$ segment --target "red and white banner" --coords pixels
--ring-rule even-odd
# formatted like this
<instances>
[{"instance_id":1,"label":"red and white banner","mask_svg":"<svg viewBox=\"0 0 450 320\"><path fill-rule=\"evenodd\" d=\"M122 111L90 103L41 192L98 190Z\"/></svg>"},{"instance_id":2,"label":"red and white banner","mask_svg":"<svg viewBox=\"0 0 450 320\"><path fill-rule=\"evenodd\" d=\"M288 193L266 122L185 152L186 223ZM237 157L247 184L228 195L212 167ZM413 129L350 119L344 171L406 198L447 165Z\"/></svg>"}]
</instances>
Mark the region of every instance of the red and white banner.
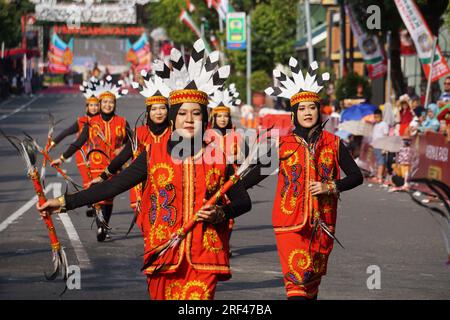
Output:
<instances>
[{"instance_id":1,"label":"red and white banner","mask_svg":"<svg viewBox=\"0 0 450 320\"><path fill-rule=\"evenodd\" d=\"M400 34L400 51L401 55L405 56L409 56L416 55L417 53L415 48L414 43L411 37L406 29L404 29L399 32Z\"/></svg>"},{"instance_id":2,"label":"red and white banner","mask_svg":"<svg viewBox=\"0 0 450 320\"><path fill-rule=\"evenodd\" d=\"M201 38L201 33L198 27L192 19L191 17L185 9L182 9L181 13L179 17L179 20L189 27L197 36L199 38Z\"/></svg>"},{"instance_id":3,"label":"red and white banner","mask_svg":"<svg viewBox=\"0 0 450 320\"><path fill-rule=\"evenodd\" d=\"M359 49L363 56L364 61L368 71L369 76L372 80L381 77L385 75L387 71L386 59L385 58L384 53L379 43L377 35L370 35L363 31L357 20L355 19L353 11L350 6L346 5L345 9L349 19L352 31L357 41Z\"/></svg>"},{"instance_id":4,"label":"red and white banner","mask_svg":"<svg viewBox=\"0 0 450 320\"><path fill-rule=\"evenodd\" d=\"M419 60L420 60L426 77L428 78L431 70L431 58L433 46L433 41L434 37L429 28L414 0L395 0L395 3L405 25L415 45ZM432 81L435 81L448 74L450 70L439 46L437 46L433 64Z\"/></svg>"}]
</instances>

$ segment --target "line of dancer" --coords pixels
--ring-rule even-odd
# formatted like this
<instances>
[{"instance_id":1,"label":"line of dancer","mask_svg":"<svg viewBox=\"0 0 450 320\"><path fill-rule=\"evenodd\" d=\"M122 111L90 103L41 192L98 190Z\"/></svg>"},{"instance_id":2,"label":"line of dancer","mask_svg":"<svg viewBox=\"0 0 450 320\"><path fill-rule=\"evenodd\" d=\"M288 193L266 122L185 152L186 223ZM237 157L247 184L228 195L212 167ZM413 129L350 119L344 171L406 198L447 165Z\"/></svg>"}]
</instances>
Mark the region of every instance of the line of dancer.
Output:
<instances>
[{"instance_id":1,"label":"line of dancer","mask_svg":"<svg viewBox=\"0 0 450 320\"><path fill-rule=\"evenodd\" d=\"M217 283L231 278L229 249L232 220L250 211L252 206L247 189L267 178L260 166L250 176L252 181L246 181L247 166L257 150L258 142L247 148L244 139L232 130L231 111L238 102L235 88L223 86L230 73L230 66L219 67L219 53L215 51L208 55L202 40L196 40L187 64L180 50L172 49L169 66L158 60L152 65L156 75L142 74L144 82L132 85L146 98L146 124L116 146L125 146L118 154L108 153L108 161L84 191L63 195L37 206L42 215L69 211L82 206L99 203L138 186L136 195L133 199L136 221L144 239L144 262L143 271L146 275L150 299L214 299ZM272 215L275 234L288 299L317 299L319 284L327 268L327 261L334 244L337 204L340 192L352 189L362 183L362 175L345 146L336 136L325 131L320 116L320 91L329 74L317 74L318 64L313 62L304 76L296 59L289 60L293 79L275 69L274 74L280 86L268 88L265 93L290 100L293 130L287 135L276 139L277 150L268 149L272 159L278 163L278 180ZM76 140L84 143L90 130ZM76 142L69 149L73 150L82 146ZM122 168L129 158L133 159L129 166ZM62 160L74 152L63 153ZM346 176L340 177L341 168ZM124 130L128 125L123 121Z\"/></svg>"}]
</instances>

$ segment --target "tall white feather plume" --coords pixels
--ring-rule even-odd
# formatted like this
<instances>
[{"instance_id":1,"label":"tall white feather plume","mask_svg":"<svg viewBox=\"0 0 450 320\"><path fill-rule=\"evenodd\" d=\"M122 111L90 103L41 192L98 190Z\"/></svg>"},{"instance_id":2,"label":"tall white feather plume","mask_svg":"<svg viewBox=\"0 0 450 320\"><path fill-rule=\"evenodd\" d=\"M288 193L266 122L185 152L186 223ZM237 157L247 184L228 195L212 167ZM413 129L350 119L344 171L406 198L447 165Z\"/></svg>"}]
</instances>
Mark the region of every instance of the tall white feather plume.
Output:
<instances>
[{"instance_id":1,"label":"tall white feather plume","mask_svg":"<svg viewBox=\"0 0 450 320\"><path fill-rule=\"evenodd\" d=\"M239 93L237 92L234 84L230 84L229 88L221 87L216 89L210 97L210 102L208 105L209 108L213 109L219 106L225 106L230 108L233 113L236 107L240 105L241 101L238 99Z\"/></svg>"},{"instance_id":2,"label":"tall white feather plume","mask_svg":"<svg viewBox=\"0 0 450 320\"><path fill-rule=\"evenodd\" d=\"M83 95L86 99L92 97L97 97L98 99L99 93L97 89L98 81L99 80L94 77L90 77L92 78L88 81L90 82L84 81L83 81L82 85L79 86L79 88Z\"/></svg>"},{"instance_id":3,"label":"tall white feather plume","mask_svg":"<svg viewBox=\"0 0 450 320\"><path fill-rule=\"evenodd\" d=\"M153 68L157 76L159 76L167 87L172 90L191 89L195 89L203 91L209 95L222 86L230 74L230 66L224 66L218 69L219 61L219 52L215 51L208 55L206 52L203 40L200 39L195 42L190 59L188 68L180 51L176 49L172 49L170 58L172 66L170 69L162 60L156 60L153 64Z\"/></svg>"},{"instance_id":4,"label":"tall white feather plume","mask_svg":"<svg viewBox=\"0 0 450 320\"><path fill-rule=\"evenodd\" d=\"M108 92L113 93L117 100L118 99L123 96L129 93L127 89L123 89L124 83L124 82L120 80L115 84L113 83L112 78L111 76L107 76L106 81L100 80L96 86L95 90L99 97L102 93Z\"/></svg>"},{"instance_id":5,"label":"tall white feather plume","mask_svg":"<svg viewBox=\"0 0 450 320\"><path fill-rule=\"evenodd\" d=\"M151 75L145 70L141 70L141 75L144 80L144 86L142 86L137 82L132 82L133 88L138 90L142 96L147 98L159 94L167 98L169 97L170 89L162 80L159 76L155 75ZM151 77L153 76L153 80Z\"/></svg>"},{"instance_id":6,"label":"tall white feather plume","mask_svg":"<svg viewBox=\"0 0 450 320\"><path fill-rule=\"evenodd\" d=\"M318 93L323 89L324 82L330 79L329 73L324 73L320 75L317 73L319 68L317 61L313 61L310 65L308 70L305 75L303 75L297 60L295 58L291 57L289 61L289 65L292 73L292 78L288 77L282 72L276 69L273 72L274 78L279 81L280 85L272 87L266 88L265 93L269 95L290 99L294 95L300 92L304 91Z\"/></svg>"}]
</instances>

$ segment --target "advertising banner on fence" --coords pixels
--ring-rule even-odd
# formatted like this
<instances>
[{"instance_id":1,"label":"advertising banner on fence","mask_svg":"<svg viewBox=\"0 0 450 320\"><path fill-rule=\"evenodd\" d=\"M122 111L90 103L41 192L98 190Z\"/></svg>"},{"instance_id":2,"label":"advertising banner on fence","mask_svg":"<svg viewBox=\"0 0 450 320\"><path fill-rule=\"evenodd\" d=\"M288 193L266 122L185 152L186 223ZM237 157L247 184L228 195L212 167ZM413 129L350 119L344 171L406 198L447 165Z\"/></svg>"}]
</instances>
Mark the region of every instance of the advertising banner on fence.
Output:
<instances>
[{"instance_id":1,"label":"advertising banner on fence","mask_svg":"<svg viewBox=\"0 0 450 320\"><path fill-rule=\"evenodd\" d=\"M431 132L427 132L423 135L413 137L412 146L415 150L415 153L418 157L418 161L413 161L412 168L412 178L424 178L435 179L443 182L450 186L449 155L450 143L446 143L446 138L443 134ZM375 157L373 153L373 149L366 137L362 143L359 155L358 164L359 167L369 172L374 173L376 172L376 164Z\"/></svg>"}]
</instances>

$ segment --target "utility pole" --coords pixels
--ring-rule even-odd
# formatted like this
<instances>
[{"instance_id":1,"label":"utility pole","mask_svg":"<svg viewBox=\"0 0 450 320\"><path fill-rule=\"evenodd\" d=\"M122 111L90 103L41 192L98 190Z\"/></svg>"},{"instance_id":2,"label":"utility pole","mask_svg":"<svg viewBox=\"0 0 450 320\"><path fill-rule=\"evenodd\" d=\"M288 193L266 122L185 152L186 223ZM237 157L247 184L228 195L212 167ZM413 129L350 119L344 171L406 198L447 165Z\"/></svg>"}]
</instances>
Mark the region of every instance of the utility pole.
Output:
<instances>
[{"instance_id":1,"label":"utility pole","mask_svg":"<svg viewBox=\"0 0 450 320\"><path fill-rule=\"evenodd\" d=\"M246 61L247 66L246 71L246 78L247 82L246 83L247 105L251 105L251 86L252 58L252 52L251 45L252 47L251 36L251 11L247 16L247 45L246 54L247 52Z\"/></svg>"},{"instance_id":2,"label":"utility pole","mask_svg":"<svg viewBox=\"0 0 450 320\"><path fill-rule=\"evenodd\" d=\"M386 38L387 46L387 95L386 102L392 103L391 102L391 31L388 31L387 34L387 40Z\"/></svg>"},{"instance_id":3,"label":"utility pole","mask_svg":"<svg viewBox=\"0 0 450 320\"><path fill-rule=\"evenodd\" d=\"M342 78L346 73L346 67L347 63L346 54L346 17L344 0L340 0L339 2L340 6L340 37L341 42L340 55L340 77Z\"/></svg>"},{"instance_id":4,"label":"utility pole","mask_svg":"<svg viewBox=\"0 0 450 320\"><path fill-rule=\"evenodd\" d=\"M307 32L307 36L308 44L307 42L309 64L311 64L314 60L314 56L312 40L311 21L309 0L304 0L306 20Z\"/></svg>"},{"instance_id":5,"label":"utility pole","mask_svg":"<svg viewBox=\"0 0 450 320\"><path fill-rule=\"evenodd\" d=\"M427 85L426 94L424 106L426 108L428 108L428 104L430 100L431 90L431 86L433 75L433 65L436 52L437 43L438 39L437 37L434 37L433 41L433 45L432 50L430 62L430 70L429 72Z\"/></svg>"}]
</instances>

